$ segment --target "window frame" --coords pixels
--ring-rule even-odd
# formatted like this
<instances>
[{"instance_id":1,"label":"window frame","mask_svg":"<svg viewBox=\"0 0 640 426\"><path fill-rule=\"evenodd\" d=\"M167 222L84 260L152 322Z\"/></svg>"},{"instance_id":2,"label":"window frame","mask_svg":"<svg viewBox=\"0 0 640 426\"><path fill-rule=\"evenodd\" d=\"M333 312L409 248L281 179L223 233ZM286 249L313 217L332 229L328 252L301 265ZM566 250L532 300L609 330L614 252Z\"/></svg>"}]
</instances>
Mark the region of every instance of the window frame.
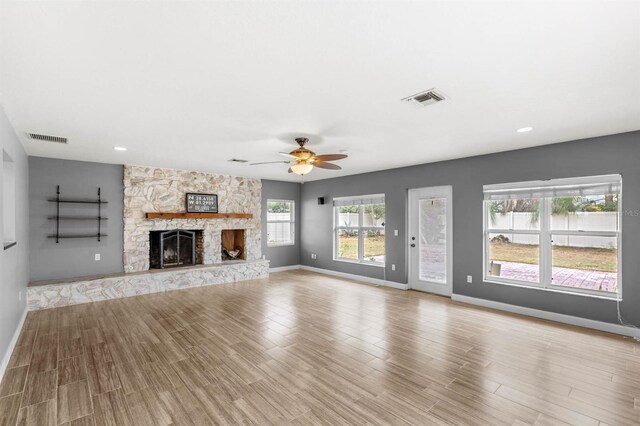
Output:
<instances>
[{"instance_id":1,"label":"window frame","mask_svg":"<svg viewBox=\"0 0 640 426\"><path fill-rule=\"evenodd\" d=\"M540 203L540 225L538 230L525 230L494 228L490 227L487 207L490 200L483 200L483 282L537 289L546 291L613 300L622 300L622 219L623 215L622 200L622 179L620 175L618 196L619 198L617 216L617 231L609 231L556 230L551 228L552 203L553 197L543 197L537 198ZM616 238L617 278L617 293L557 285L554 285L552 280L553 256L553 236L588 236ZM539 235L539 283L511 279L490 275L490 234L504 234ZM505 184L505 189L516 184ZM590 179L597 180L597 176L583 179Z\"/></svg>"},{"instance_id":2,"label":"window frame","mask_svg":"<svg viewBox=\"0 0 640 426\"><path fill-rule=\"evenodd\" d=\"M266 231L267 247L278 247L293 246L296 244L295 225L295 200L277 199L267 199L266 210ZM286 242L269 242L269 230L268 223L286 223L290 224L290 241ZM288 203L291 205L290 214L290 220L268 220L269 214L268 209L270 203Z\"/></svg>"},{"instance_id":3,"label":"window frame","mask_svg":"<svg viewBox=\"0 0 640 426\"><path fill-rule=\"evenodd\" d=\"M10 155L4 150L2 150L2 207L3 249L6 251L17 244L17 199L16 176L16 166Z\"/></svg>"},{"instance_id":4,"label":"window frame","mask_svg":"<svg viewBox=\"0 0 640 426\"><path fill-rule=\"evenodd\" d=\"M385 222L386 220L386 202L378 203L364 203L356 204L334 205L333 210L333 260L336 261L385 268L387 259L386 252L386 233L385 236L385 258L384 262L371 261L364 258L364 236L367 231L374 230L385 230L385 226L363 226L364 220L364 211L367 205L385 204ZM356 230L358 233L358 259L345 258L339 256L339 235L340 230ZM358 225L349 227L339 225L339 208L352 205L358 205ZM354 202L362 198L367 198L366 197L353 197Z\"/></svg>"}]
</instances>

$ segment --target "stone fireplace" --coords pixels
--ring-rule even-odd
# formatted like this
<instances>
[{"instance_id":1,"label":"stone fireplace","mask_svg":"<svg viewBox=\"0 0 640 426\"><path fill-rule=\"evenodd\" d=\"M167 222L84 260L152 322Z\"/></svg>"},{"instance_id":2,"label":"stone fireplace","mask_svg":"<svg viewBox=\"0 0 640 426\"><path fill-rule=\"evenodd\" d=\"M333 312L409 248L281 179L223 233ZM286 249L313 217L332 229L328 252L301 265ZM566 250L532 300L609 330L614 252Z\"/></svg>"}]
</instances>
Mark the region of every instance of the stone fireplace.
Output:
<instances>
[{"instance_id":1,"label":"stone fireplace","mask_svg":"<svg viewBox=\"0 0 640 426\"><path fill-rule=\"evenodd\" d=\"M191 266L203 263L203 243L202 230L170 230L166 231L150 231L150 256L149 260L150 268L159 269L187 266Z\"/></svg>"},{"instance_id":2,"label":"stone fireplace","mask_svg":"<svg viewBox=\"0 0 640 426\"><path fill-rule=\"evenodd\" d=\"M205 265L221 264L229 258L223 254L223 249L230 251L241 249L240 260L256 261L261 259L261 181L257 179L188 171L125 165L124 170L124 252L123 256L125 272L138 272L151 269L152 232L157 231L198 230L201 234L202 245L201 262L198 258L196 262ZM157 212L185 212L185 193L206 193L218 195L218 208L220 213L249 213L253 216L249 219L234 218L206 219L201 218L169 219L147 219L144 213Z\"/></svg>"}]
</instances>

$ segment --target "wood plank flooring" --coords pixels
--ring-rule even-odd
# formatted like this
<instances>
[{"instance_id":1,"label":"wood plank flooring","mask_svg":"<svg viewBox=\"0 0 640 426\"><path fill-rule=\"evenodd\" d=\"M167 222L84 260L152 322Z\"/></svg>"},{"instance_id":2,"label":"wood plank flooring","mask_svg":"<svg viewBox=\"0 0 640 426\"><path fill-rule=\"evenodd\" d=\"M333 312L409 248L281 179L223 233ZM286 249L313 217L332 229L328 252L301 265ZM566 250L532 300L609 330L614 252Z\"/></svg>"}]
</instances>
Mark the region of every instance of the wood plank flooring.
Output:
<instances>
[{"instance_id":1,"label":"wood plank flooring","mask_svg":"<svg viewBox=\"0 0 640 426\"><path fill-rule=\"evenodd\" d=\"M268 279L191 289L74 306L29 313L0 388L0 425L90 425L325 424L614 425L640 425L640 344L621 337L451 302L447 299L422 293L381 288L303 271L275 273Z\"/></svg>"}]
</instances>

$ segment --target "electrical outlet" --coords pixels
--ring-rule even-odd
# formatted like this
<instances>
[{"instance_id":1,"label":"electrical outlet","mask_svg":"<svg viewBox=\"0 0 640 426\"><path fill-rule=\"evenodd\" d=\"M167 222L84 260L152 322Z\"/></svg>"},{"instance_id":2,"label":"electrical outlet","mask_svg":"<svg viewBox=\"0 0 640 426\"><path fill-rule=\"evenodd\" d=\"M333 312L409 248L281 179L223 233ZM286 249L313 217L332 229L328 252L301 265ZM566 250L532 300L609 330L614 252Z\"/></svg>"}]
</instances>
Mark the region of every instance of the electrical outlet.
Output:
<instances>
[{"instance_id":1,"label":"electrical outlet","mask_svg":"<svg viewBox=\"0 0 640 426\"><path fill-rule=\"evenodd\" d=\"M94 257L95 261L99 261L101 260L101 256L100 253L96 253Z\"/></svg>"},{"instance_id":2,"label":"electrical outlet","mask_svg":"<svg viewBox=\"0 0 640 426\"><path fill-rule=\"evenodd\" d=\"M395 271L396 270L396 266L397 265L393 264L391 266L392 271Z\"/></svg>"},{"instance_id":3,"label":"electrical outlet","mask_svg":"<svg viewBox=\"0 0 640 426\"><path fill-rule=\"evenodd\" d=\"M471 275L467 275L467 283L472 283L472 277Z\"/></svg>"},{"instance_id":4,"label":"electrical outlet","mask_svg":"<svg viewBox=\"0 0 640 426\"><path fill-rule=\"evenodd\" d=\"M317 260L317 254L313 253L311 255L311 259Z\"/></svg>"},{"instance_id":5,"label":"electrical outlet","mask_svg":"<svg viewBox=\"0 0 640 426\"><path fill-rule=\"evenodd\" d=\"M398 230L396 230L398 229L394 230L394 236L398 236L399 234Z\"/></svg>"}]
</instances>

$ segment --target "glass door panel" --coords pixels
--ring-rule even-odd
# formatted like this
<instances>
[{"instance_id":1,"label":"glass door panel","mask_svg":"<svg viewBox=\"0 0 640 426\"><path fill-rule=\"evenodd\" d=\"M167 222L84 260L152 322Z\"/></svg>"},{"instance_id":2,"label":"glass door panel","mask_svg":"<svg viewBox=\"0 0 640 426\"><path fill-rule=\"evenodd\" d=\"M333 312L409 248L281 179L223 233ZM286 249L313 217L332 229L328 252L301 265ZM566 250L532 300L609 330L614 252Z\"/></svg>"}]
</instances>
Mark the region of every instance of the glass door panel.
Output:
<instances>
[{"instance_id":1,"label":"glass door panel","mask_svg":"<svg viewBox=\"0 0 640 426\"><path fill-rule=\"evenodd\" d=\"M446 198L419 199L419 237L418 241L419 249L419 268L420 280L435 282L445 284L447 281L447 220L446 216L447 202Z\"/></svg>"}]
</instances>

